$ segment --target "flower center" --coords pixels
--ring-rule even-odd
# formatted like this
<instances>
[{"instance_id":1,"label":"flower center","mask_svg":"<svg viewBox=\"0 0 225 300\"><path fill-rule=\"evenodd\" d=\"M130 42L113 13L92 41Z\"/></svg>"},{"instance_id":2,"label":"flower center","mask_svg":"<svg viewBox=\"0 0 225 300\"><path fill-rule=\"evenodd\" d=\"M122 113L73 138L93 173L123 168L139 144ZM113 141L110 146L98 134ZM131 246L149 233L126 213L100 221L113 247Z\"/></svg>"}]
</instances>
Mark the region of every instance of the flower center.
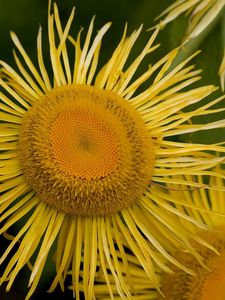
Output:
<instances>
[{"instance_id":1,"label":"flower center","mask_svg":"<svg viewBox=\"0 0 225 300\"><path fill-rule=\"evenodd\" d=\"M41 200L53 207L70 215L89 216L102 216L116 213L121 210L127 208L140 198L150 182L154 165L154 151L152 139L140 115L129 102L112 92L85 85L69 85L54 89L38 101L26 114L22 123L19 141L19 153L21 166L26 181L37 194Z\"/></svg>"},{"instance_id":2,"label":"flower center","mask_svg":"<svg viewBox=\"0 0 225 300\"><path fill-rule=\"evenodd\" d=\"M219 255L221 256L216 257L213 261L211 272L208 277L204 284L202 291L202 296L200 300L221 300L225 299L225 288L224 290L225 284L225 251L224 251Z\"/></svg>"},{"instance_id":3,"label":"flower center","mask_svg":"<svg viewBox=\"0 0 225 300\"><path fill-rule=\"evenodd\" d=\"M84 179L91 179L105 177L114 171L117 166L119 153L118 152L118 148L119 142L117 137L114 133L100 116L84 110L80 110L72 112L64 112L60 114L52 124L50 135L53 153L56 160L60 165L64 172Z\"/></svg>"}]
</instances>

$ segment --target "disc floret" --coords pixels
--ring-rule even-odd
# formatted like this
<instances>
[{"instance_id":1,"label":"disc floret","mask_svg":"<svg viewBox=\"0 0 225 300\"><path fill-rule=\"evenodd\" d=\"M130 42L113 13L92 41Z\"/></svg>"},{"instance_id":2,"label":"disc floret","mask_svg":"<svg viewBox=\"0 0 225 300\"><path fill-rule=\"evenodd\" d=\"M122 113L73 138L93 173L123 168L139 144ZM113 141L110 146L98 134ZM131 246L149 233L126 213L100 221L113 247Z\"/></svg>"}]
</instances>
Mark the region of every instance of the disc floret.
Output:
<instances>
[{"instance_id":1,"label":"disc floret","mask_svg":"<svg viewBox=\"0 0 225 300\"><path fill-rule=\"evenodd\" d=\"M147 128L138 113L127 101L110 91L106 91L85 85L69 85L52 90L27 112L22 125L19 146L21 155L21 163L27 182L34 189L41 199L57 209L71 215L95 216L115 213L129 206L140 198L150 181L154 162L154 152L152 140Z\"/></svg>"}]
</instances>

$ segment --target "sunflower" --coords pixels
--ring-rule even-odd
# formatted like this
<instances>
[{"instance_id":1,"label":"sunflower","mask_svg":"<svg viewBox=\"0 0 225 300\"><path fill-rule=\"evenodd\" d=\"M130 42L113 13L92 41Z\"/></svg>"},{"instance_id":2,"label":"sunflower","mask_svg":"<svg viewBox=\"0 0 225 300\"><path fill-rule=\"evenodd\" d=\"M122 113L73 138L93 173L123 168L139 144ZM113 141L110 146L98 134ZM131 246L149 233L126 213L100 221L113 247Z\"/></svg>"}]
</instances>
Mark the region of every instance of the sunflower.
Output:
<instances>
[{"instance_id":1,"label":"sunflower","mask_svg":"<svg viewBox=\"0 0 225 300\"><path fill-rule=\"evenodd\" d=\"M181 270L176 270L174 267L174 274L166 275L162 275L162 290L166 299L195 300L205 300L210 299L221 300L225 298L224 284L225 280L224 272L225 262L225 205L224 201L225 197L225 192L221 190L215 191L216 190L204 191L195 191L192 195L185 193L184 197L189 200L190 203L199 203L203 209L197 212L193 208L192 213L197 213L204 223L214 227L214 231L198 232L200 243L194 243L194 247L203 259L203 264L201 265L197 263L189 253L177 252L176 256L180 258L186 265L194 270L196 276L191 276ZM220 178L211 179L213 184L224 186L224 181ZM211 210L211 214L206 213L205 209L206 207ZM160 296L156 299L165 299Z\"/></svg>"},{"instance_id":2,"label":"sunflower","mask_svg":"<svg viewBox=\"0 0 225 300\"><path fill-rule=\"evenodd\" d=\"M186 220L196 226L206 228L204 224L174 206L179 196L168 197L167 186L177 189L181 186L192 189L199 188L219 188L206 183L209 177L223 177L220 173L211 169L223 161L222 157L215 157L210 151L225 151L220 145L208 145L179 142L177 137L197 131L225 127L225 120L204 124L192 124L192 118L201 115L210 115L224 110L211 107L224 100L222 96L208 103L201 102L217 88L212 85L188 89L189 85L200 79L200 71L191 66L187 66L193 55L171 70L169 69L179 49L174 49L159 61L151 65L137 78L136 71L146 56L159 46L153 44L160 28L156 29L139 55L128 65L129 55L143 27L128 36L126 27L116 49L105 65L99 71L98 64L102 39L111 24L107 23L92 37L94 18L90 23L83 46L81 42L81 30L75 40L70 34L70 29L74 16L73 8L64 29L61 23L57 6L49 4L48 26L49 48L52 73L46 70L42 49L42 31L40 27L37 38L37 54L38 68L34 65L15 34L11 33L16 49L13 53L19 72L1 60L0 96L1 140L0 167L1 193L0 210L1 234L8 235L8 230L20 222L20 228L0 259L0 263L5 262L14 247L14 252L2 274L0 284L7 281L6 290L9 290L22 268L28 263L31 269L27 299L31 297L37 287L47 261L54 250L56 274L49 291L53 291L58 284L64 289L65 279L69 273L72 277L72 291L78 300L82 290L86 299L95 299L95 295L102 286L108 297L113 298L114 293L124 299L137 299L136 294L144 299L150 299L149 290L140 281L145 273L150 287L160 288L156 274L158 269L170 272L167 260L190 273L193 272L170 254L174 247L184 248L200 259L188 241L192 232L189 227L183 226L181 220ZM68 47L72 47L75 53L74 59L69 59ZM204 176L204 183L197 182L193 176ZM185 179L178 178L185 173ZM136 280L139 275L139 286ZM20 220L26 221L21 225ZM189 106L189 110L182 110Z\"/></svg>"}]
</instances>

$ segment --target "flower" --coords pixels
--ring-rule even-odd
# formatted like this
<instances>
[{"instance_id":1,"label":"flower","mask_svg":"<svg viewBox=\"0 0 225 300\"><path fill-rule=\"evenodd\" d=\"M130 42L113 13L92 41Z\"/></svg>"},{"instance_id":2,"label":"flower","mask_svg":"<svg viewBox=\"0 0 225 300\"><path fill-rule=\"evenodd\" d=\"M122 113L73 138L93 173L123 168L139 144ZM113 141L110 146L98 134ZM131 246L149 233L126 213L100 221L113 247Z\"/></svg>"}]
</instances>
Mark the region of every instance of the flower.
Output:
<instances>
[{"instance_id":1,"label":"flower","mask_svg":"<svg viewBox=\"0 0 225 300\"><path fill-rule=\"evenodd\" d=\"M163 17L161 16L167 15L162 21L162 25L166 25L175 19L184 12L191 13L186 33L187 37L185 38L188 40L197 36L203 31L204 31L209 24L214 20L223 9L225 4L225 0L182 0L178 0L167 8L158 18Z\"/></svg>"},{"instance_id":2,"label":"flower","mask_svg":"<svg viewBox=\"0 0 225 300\"><path fill-rule=\"evenodd\" d=\"M214 231L202 231L198 232L199 238L193 245L202 258L202 265L198 264L190 253L185 253L180 251L175 254L178 257L189 267L195 272L195 276L192 276L180 270L174 268L174 273L169 275L162 274L162 290L166 299L195 300L200 300L213 299L217 300L224 299L225 295L224 288L225 277L224 275L225 253L225 239L224 235L225 227L225 210L224 199L225 195L224 190L220 190L202 191L198 190L192 194L183 193L183 197L186 197L188 203L198 203L203 207L198 211L191 208L193 214L198 215L206 225L213 226ZM222 187L224 186L224 180L220 178L212 179L212 183ZM164 299L163 297L159 296L158 299ZM206 210L211 210L211 214Z\"/></svg>"},{"instance_id":3,"label":"flower","mask_svg":"<svg viewBox=\"0 0 225 300\"><path fill-rule=\"evenodd\" d=\"M94 299L99 282L105 285L109 297L113 298L113 294L130 299L138 293L147 293L143 289L133 292L132 283L136 284L139 270L147 276L150 286L160 288L155 272L160 268L169 272L166 262L169 261L190 273L192 272L170 254L172 248L180 247L196 255L188 240L192 232L181 223L183 219L198 227L206 227L173 204L180 199L175 195L168 197L167 186L177 189L184 186L191 189L199 187L212 188L207 182L199 183L193 177L200 175L207 179L211 177L221 177L220 173L210 169L222 162L224 158L215 156L207 151L225 151L220 145L208 145L180 142L175 139L187 133L224 127L225 120L204 124L192 124L193 116L207 115L224 110L211 107L222 101L224 96L203 104L204 99L217 89L212 85L189 89L189 85L200 79L200 72L187 65L194 55L181 63L175 69L169 69L179 49L174 49L159 61L149 66L140 77L135 78L136 70L147 55L159 46L152 46L160 28L156 29L137 58L127 67L127 59L141 31L142 26L127 37L126 28L118 45L108 62L97 72L102 39L111 24L104 25L92 40L94 18L91 22L83 46L81 42L81 30L75 40L69 34L74 14L73 9L65 27L62 27L56 3L52 14L49 6L48 26L50 59L52 74L46 69L42 52L42 29L40 28L37 39L38 70L34 65L15 34L10 33L17 50L13 52L19 72L1 60L0 96L1 140L0 167L1 192L0 209L1 234L5 233L22 219L26 220L0 259L0 263L4 262L15 245L19 244L3 273L0 284L8 280L6 290L10 289L21 269L32 260L29 290L26 299L30 298L37 287L51 249L55 249L56 275L49 290L53 291L58 284L64 289L65 279L71 273L73 294L79 300L79 293L82 289L86 299ZM70 41L75 51L74 61L69 59L68 50ZM183 173L187 174L184 180L178 177ZM133 261L130 256L134 257L136 267L132 269ZM24 59L23 64L17 52ZM188 106L189 111L183 111ZM132 272L137 272L136 278Z\"/></svg>"}]
</instances>

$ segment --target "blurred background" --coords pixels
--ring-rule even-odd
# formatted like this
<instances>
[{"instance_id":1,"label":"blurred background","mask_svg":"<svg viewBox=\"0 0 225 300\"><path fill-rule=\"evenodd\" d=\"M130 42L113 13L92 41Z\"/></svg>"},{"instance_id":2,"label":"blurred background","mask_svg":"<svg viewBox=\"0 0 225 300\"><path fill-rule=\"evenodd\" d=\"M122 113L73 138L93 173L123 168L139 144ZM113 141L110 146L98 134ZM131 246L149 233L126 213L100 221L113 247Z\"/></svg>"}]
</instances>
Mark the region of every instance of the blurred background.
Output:
<instances>
[{"instance_id":1,"label":"blurred background","mask_svg":"<svg viewBox=\"0 0 225 300\"><path fill-rule=\"evenodd\" d=\"M100 57L100 65L103 65L113 52L121 37L123 32L125 23L128 22L128 34L139 27L143 22L144 26L143 32L131 53L131 60L140 53L151 33L145 31L156 24L155 18L166 8L171 4L172 0L103 0L79 0L75 1L69 0L57 1L62 23L65 24L73 6L76 6L76 10L75 19L71 31L71 35L75 37L81 27L84 27L85 33L92 17L96 15L95 24L95 32L108 21L112 21L112 26L103 39L103 45ZM15 66L12 53L13 44L9 33L11 30L15 32L32 60L37 62L36 51L36 39L39 26L41 23L43 29L44 39L44 53L45 61L49 60L47 32L47 18L48 0L0 0L0 59L5 61L12 66ZM187 57L195 50L201 49L202 53L197 56L193 61L197 68L203 69L202 80L192 86L199 86L205 84L212 84L219 85L218 71L222 59L224 42L225 38L222 26L221 18L219 18L199 39L189 45L180 55L179 59ZM154 63L176 46L180 45L183 38L188 19L184 14L177 19L166 26L160 33L157 40L161 45L156 51L149 55L138 72L140 74L146 69L147 65ZM62 293L59 288L52 294L45 294L51 282L54 271L53 265L48 264L43 278L36 293L30 300L50 299L72 299L72 293L69 291ZM22 300L27 291L26 288L29 276L29 269L25 267L23 272L17 279L12 289L9 293L5 293L4 286L0 288L0 300ZM225 133L224 129L185 136L186 141L193 141L209 143L224 140ZM0 241L0 254L3 253L9 242L1 236ZM209 117L199 117L195 122L206 122L217 119L212 115ZM214 98L221 93L220 89L215 93ZM0 273L4 269L4 265L0 267ZM219 116L224 118L224 112Z\"/></svg>"}]
</instances>

